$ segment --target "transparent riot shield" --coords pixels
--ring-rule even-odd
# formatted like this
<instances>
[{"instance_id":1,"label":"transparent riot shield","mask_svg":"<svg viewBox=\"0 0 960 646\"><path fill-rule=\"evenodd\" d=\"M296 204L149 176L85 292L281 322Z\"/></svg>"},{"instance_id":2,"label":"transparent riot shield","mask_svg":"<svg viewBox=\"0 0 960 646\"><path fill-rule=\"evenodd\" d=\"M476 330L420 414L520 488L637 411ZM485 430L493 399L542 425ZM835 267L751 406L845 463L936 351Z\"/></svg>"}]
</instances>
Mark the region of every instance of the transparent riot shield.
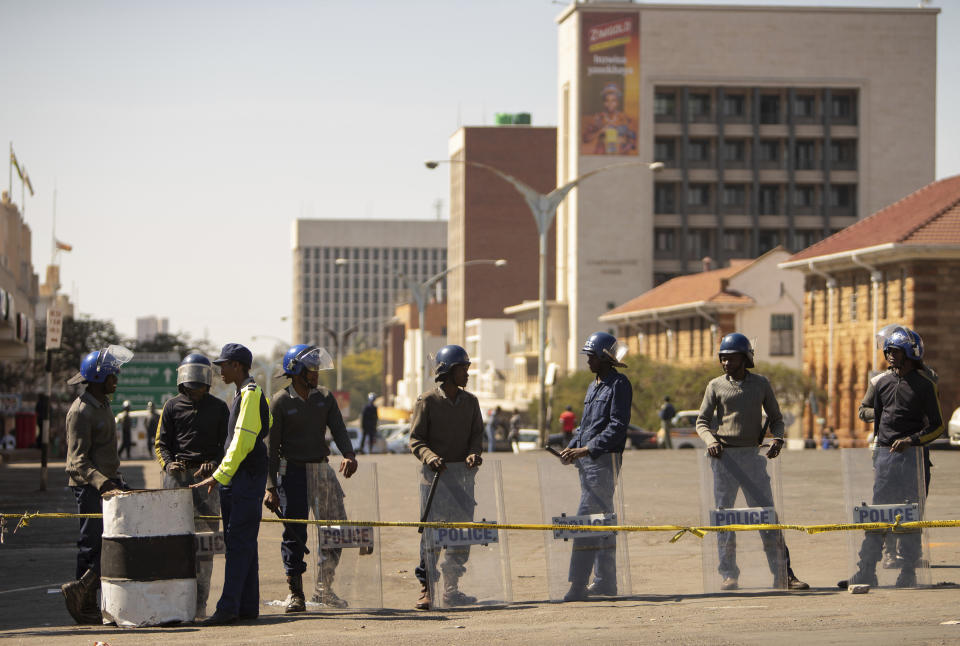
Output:
<instances>
[{"instance_id":1,"label":"transparent riot shield","mask_svg":"<svg viewBox=\"0 0 960 646\"><path fill-rule=\"evenodd\" d=\"M505 531L490 529L424 529L421 541L421 555L424 562L431 593L432 607L438 608L468 605L492 605L512 602L512 596L507 535ZM488 459L477 469L468 469L464 463L447 463L446 469L439 474L427 521L475 522L504 522L504 513L500 461ZM426 465L419 465L418 469L421 517L426 505L435 475Z\"/></svg>"},{"instance_id":2,"label":"transparent riot shield","mask_svg":"<svg viewBox=\"0 0 960 646\"><path fill-rule=\"evenodd\" d=\"M623 498L619 455L605 454L596 459L583 458L570 465L563 465L557 457L542 457L538 462L542 518L544 524L569 525L571 529L544 532L549 598L559 602L572 586L590 585L591 594L599 596L631 595L632 590L628 546L626 535L619 536L614 532L577 531L576 526L589 525L618 525L623 517Z\"/></svg>"},{"instance_id":3,"label":"transparent riot shield","mask_svg":"<svg viewBox=\"0 0 960 646\"><path fill-rule=\"evenodd\" d=\"M848 519L854 523L877 522L895 522L898 515L903 523L922 520L925 497L925 490L922 448L912 446L901 453L892 453L888 447L841 449L845 507ZM916 587L930 584L929 547L926 534L919 530L874 530L862 532L848 531L848 559L852 583L868 583L874 586Z\"/></svg>"},{"instance_id":4,"label":"transparent riot shield","mask_svg":"<svg viewBox=\"0 0 960 646\"><path fill-rule=\"evenodd\" d=\"M315 577L315 585L312 595L307 589L306 594L309 605L326 609L378 609L383 607L382 600L381 557L379 528L348 525L314 526L309 532L309 547L312 553ZM313 518L327 520L346 519L379 521L378 488L376 462L363 462L351 478L345 478L327 463L307 464L308 503Z\"/></svg>"},{"instance_id":5,"label":"transparent riot shield","mask_svg":"<svg viewBox=\"0 0 960 646\"><path fill-rule=\"evenodd\" d=\"M734 448L726 447L717 459L703 451L698 459L701 481L701 523L710 526L780 523L778 510L783 506L780 478L780 458L771 460L766 457L767 448L755 447ZM781 531L764 531L710 532L702 539L702 567L705 592L787 588L786 549Z\"/></svg>"}]
</instances>

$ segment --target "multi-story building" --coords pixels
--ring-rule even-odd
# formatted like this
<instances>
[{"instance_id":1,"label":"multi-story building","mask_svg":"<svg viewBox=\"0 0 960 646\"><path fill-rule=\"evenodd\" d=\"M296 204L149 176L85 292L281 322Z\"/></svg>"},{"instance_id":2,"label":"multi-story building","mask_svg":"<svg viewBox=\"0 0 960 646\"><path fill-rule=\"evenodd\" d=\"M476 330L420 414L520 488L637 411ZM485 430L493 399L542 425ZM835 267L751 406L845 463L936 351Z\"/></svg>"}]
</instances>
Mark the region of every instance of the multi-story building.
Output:
<instances>
[{"instance_id":1,"label":"multi-story building","mask_svg":"<svg viewBox=\"0 0 960 646\"><path fill-rule=\"evenodd\" d=\"M137 341L142 343L152 341L160 334L169 334L169 320L164 317L151 316L136 318Z\"/></svg>"},{"instance_id":2,"label":"multi-story building","mask_svg":"<svg viewBox=\"0 0 960 646\"><path fill-rule=\"evenodd\" d=\"M698 271L706 255L722 268L732 259L755 257L779 245L797 252L934 179L937 8L856 8L672 5L584 2L571 5L559 17L558 185L614 163L635 162L635 167L605 171L584 181L559 208L557 224L557 300L569 306L568 366L601 314L672 277ZM651 174L647 162L663 161L663 171Z\"/></svg>"},{"instance_id":3,"label":"multi-story building","mask_svg":"<svg viewBox=\"0 0 960 646\"><path fill-rule=\"evenodd\" d=\"M474 265L466 269L455 269L449 274L448 342L466 345L466 320L504 318L504 308L538 296L538 261L539 237L535 220L523 197L511 184L486 169L470 164L485 164L512 176L545 195L556 186L556 128L521 125L459 128L449 140L451 191L448 236L449 264L451 268L473 259L506 259L507 266ZM548 237L548 298L554 298L555 227L551 227Z\"/></svg>"},{"instance_id":4,"label":"multi-story building","mask_svg":"<svg viewBox=\"0 0 960 646\"><path fill-rule=\"evenodd\" d=\"M328 345L334 336L345 341L351 347L382 347L383 327L393 318L396 305L412 301L410 284L417 285L447 268L447 222L438 220L402 220L302 219L294 221L292 230L293 272L293 299L292 342ZM432 293L436 302L445 302L446 280L439 280Z\"/></svg>"},{"instance_id":5,"label":"multi-story building","mask_svg":"<svg viewBox=\"0 0 960 646\"><path fill-rule=\"evenodd\" d=\"M0 359L9 360L32 359L34 355L35 310L38 297L38 278L33 269L31 257L32 236L30 228L23 219L20 211L10 199L7 191L3 191L0 201Z\"/></svg>"},{"instance_id":6,"label":"multi-story building","mask_svg":"<svg viewBox=\"0 0 960 646\"><path fill-rule=\"evenodd\" d=\"M788 258L780 267L797 271L804 276L803 368L826 393L825 409L807 410L804 420L807 436L813 436L832 426L845 446L862 444L871 429L856 417L871 374L887 368L881 351L876 348L875 335L880 328L894 322L913 328L922 336L925 347L924 362L938 372L941 406L945 425L953 411L960 405L960 339L955 332L960 325L960 310L954 305L960 301L960 175L927 185L875 214Z\"/></svg>"}]
</instances>

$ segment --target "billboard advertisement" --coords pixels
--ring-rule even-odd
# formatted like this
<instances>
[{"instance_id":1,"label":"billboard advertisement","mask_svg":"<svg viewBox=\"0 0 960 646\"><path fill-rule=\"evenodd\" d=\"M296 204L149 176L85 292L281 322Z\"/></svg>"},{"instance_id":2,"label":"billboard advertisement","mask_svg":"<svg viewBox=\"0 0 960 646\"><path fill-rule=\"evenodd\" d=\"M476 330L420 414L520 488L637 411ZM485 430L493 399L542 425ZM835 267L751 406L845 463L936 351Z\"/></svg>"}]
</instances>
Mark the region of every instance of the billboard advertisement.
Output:
<instances>
[{"instance_id":1,"label":"billboard advertisement","mask_svg":"<svg viewBox=\"0 0 960 646\"><path fill-rule=\"evenodd\" d=\"M581 123L581 155L637 155L637 131L639 116L639 14L593 13L586 12L582 15L580 87Z\"/></svg>"}]
</instances>

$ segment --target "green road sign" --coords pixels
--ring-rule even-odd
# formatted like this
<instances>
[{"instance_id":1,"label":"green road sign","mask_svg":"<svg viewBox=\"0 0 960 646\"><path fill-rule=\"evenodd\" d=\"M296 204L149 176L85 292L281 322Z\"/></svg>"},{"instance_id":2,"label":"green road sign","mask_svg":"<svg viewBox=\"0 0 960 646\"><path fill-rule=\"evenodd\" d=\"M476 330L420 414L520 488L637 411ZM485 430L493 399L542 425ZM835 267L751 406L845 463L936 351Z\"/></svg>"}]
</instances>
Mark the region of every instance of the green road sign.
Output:
<instances>
[{"instance_id":1,"label":"green road sign","mask_svg":"<svg viewBox=\"0 0 960 646\"><path fill-rule=\"evenodd\" d=\"M116 392L110 405L114 412L120 411L125 400L131 401L131 410L145 409L150 400L160 409L165 401L177 395L177 363L175 354L172 359L168 355L142 356L139 352L131 362L122 367Z\"/></svg>"}]
</instances>

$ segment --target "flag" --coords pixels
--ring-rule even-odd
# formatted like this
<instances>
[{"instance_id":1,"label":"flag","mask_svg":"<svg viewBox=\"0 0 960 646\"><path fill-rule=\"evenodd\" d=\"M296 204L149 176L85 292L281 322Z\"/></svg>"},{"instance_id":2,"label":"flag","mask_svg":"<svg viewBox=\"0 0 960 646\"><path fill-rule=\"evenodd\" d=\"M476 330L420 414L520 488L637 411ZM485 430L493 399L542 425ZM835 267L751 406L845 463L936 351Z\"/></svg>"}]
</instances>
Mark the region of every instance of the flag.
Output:
<instances>
[{"instance_id":1,"label":"flag","mask_svg":"<svg viewBox=\"0 0 960 646\"><path fill-rule=\"evenodd\" d=\"M57 250L68 251L72 251L72 245L62 242L58 240L55 240L55 245Z\"/></svg>"}]
</instances>

